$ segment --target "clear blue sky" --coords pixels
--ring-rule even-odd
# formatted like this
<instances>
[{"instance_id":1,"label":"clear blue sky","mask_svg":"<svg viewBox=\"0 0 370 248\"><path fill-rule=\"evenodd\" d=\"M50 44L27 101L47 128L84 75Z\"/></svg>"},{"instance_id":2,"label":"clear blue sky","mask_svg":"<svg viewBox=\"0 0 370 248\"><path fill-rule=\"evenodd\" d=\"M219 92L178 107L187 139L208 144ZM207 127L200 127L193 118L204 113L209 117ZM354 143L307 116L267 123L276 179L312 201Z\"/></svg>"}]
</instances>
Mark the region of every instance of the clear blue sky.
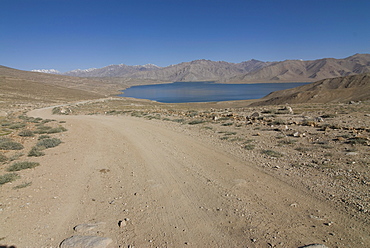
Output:
<instances>
[{"instance_id":1,"label":"clear blue sky","mask_svg":"<svg viewBox=\"0 0 370 248\"><path fill-rule=\"evenodd\" d=\"M121 64L134 65L151 63L162 66L200 59L221 60L231 62L242 62L253 58L264 61L278 61L288 59L301 59L308 60L328 57L343 58L358 53L370 53L370 0L289 0L152 0L0 0L0 65L26 70L39 69L56 69L63 72L75 69L98 68L113 64Z\"/></svg>"}]
</instances>

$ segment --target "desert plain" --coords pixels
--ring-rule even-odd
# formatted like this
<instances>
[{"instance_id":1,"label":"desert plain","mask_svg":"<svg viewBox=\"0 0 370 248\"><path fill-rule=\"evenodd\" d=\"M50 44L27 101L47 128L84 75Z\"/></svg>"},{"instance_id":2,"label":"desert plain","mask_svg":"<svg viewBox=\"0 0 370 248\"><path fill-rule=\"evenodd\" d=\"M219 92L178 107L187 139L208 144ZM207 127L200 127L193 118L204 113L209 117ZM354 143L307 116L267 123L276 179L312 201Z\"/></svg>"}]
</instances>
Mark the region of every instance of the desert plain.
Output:
<instances>
[{"instance_id":1,"label":"desert plain","mask_svg":"<svg viewBox=\"0 0 370 248\"><path fill-rule=\"evenodd\" d=\"M102 94L87 82L88 88L62 87L35 80L6 76L1 78L0 127L1 180L0 203L0 247L302 247L319 243L323 247L368 247L370 243L370 190L369 153L370 101L341 101L262 105L256 104L259 100L203 103L165 104L144 100L116 97L109 90Z\"/></svg>"}]
</instances>

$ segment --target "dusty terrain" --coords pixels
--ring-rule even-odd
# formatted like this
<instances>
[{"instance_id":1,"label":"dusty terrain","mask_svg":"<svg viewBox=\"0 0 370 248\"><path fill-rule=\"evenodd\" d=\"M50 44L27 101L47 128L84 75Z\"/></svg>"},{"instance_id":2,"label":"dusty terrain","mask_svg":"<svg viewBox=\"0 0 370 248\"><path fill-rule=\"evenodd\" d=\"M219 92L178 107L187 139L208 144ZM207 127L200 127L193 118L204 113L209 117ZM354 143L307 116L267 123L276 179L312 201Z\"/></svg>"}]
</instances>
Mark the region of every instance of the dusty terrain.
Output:
<instances>
[{"instance_id":1,"label":"dusty terrain","mask_svg":"<svg viewBox=\"0 0 370 248\"><path fill-rule=\"evenodd\" d=\"M285 106L249 108L246 102L165 105L129 99L107 99L86 102L53 109L49 108L31 111L27 115L48 120L44 125L65 127L67 131L49 135L64 142L56 147L44 150L45 156L35 157L19 154L17 160L39 162L40 166L19 171L20 178L1 186L0 204L1 211L0 244L4 246L29 247L58 247L63 240L74 235L87 235L111 238L114 247L296 247L316 243L324 244L328 247L365 247L370 244L369 197L369 102L346 104L320 105L292 105L293 112ZM30 137L18 137L21 128L3 135L23 144L26 154L37 141L41 134ZM88 229L72 229L80 224L98 224ZM2 151L7 158L15 158L18 151ZM38 126L28 119L25 127L35 131ZM7 161L2 164L2 175L13 162ZM51 115L52 110L69 115ZM1 121L10 121L8 116Z\"/></svg>"},{"instance_id":2,"label":"dusty terrain","mask_svg":"<svg viewBox=\"0 0 370 248\"><path fill-rule=\"evenodd\" d=\"M370 160L370 103L367 98L355 99L366 91L368 82L356 81L361 88L348 89L353 83L346 83L343 90L337 91L335 102L320 103L284 104L269 106L251 106L252 101L240 101L184 104L164 104L143 100L109 97L119 88L136 82L124 82L119 79L94 81L48 76L37 73L24 73L8 68L0 68L0 207L0 247L81 247L68 245L69 237L89 237L114 247L297 247L317 243L332 247L368 247L370 243ZM322 89L318 92L325 101L328 92ZM332 80L322 82L333 88Z\"/></svg>"}]
</instances>

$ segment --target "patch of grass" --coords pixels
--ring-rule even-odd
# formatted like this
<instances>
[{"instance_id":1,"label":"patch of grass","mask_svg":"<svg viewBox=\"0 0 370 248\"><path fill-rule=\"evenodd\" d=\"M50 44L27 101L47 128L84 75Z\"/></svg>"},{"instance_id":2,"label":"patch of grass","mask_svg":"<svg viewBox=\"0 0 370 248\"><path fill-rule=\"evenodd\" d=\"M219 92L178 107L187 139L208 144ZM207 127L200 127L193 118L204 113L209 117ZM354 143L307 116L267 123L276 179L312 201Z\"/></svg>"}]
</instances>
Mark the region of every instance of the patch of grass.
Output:
<instances>
[{"instance_id":1,"label":"patch of grass","mask_svg":"<svg viewBox=\"0 0 370 248\"><path fill-rule=\"evenodd\" d=\"M219 121L223 121L230 120L230 118L228 117L222 117L216 120Z\"/></svg>"},{"instance_id":2,"label":"patch of grass","mask_svg":"<svg viewBox=\"0 0 370 248\"><path fill-rule=\"evenodd\" d=\"M262 154L264 154L268 156L277 158L282 157L283 157L283 154L280 153L276 151L270 150L262 150Z\"/></svg>"},{"instance_id":3,"label":"patch of grass","mask_svg":"<svg viewBox=\"0 0 370 248\"><path fill-rule=\"evenodd\" d=\"M253 139L249 139L245 141L244 140L244 144L248 144L254 141Z\"/></svg>"},{"instance_id":4,"label":"patch of grass","mask_svg":"<svg viewBox=\"0 0 370 248\"><path fill-rule=\"evenodd\" d=\"M231 122L227 123L223 123L222 126L230 126L234 124Z\"/></svg>"},{"instance_id":5,"label":"patch of grass","mask_svg":"<svg viewBox=\"0 0 370 248\"><path fill-rule=\"evenodd\" d=\"M225 136L234 135L238 134L236 133L238 132L223 132Z\"/></svg>"},{"instance_id":6,"label":"patch of grass","mask_svg":"<svg viewBox=\"0 0 370 248\"><path fill-rule=\"evenodd\" d=\"M225 136L220 138L222 140L227 140L231 137Z\"/></svg>"},{"instance_id":7,"label":"patch of grass","mask_svg":"<svg viewBox=\"0 0 370 248\"><path fill-rule=\"evenodd\" d=\"M346 142L349 144L355 145L359 144L363 145L367 145L369 141L368 139L360 137L353 137L355 138L351 138Z\"/></svg>"},{"instance_id":8,"label":"patch of grass","mask_svg":"<svg viewBox=\"0 0 370 248\"><path fill-rule=\"evenodd\" d=\"M162 117L158 114L159 115L153 115L155 116L151 115L144 117L150 120L155 119L160 120L161 118Z\"/></svg>"},{"instance_id":9,"label":"patch of grass","mask_svg":"<svg viewBox=\"0 0 370 248\"><path fill-rule=\"evenodd\" d=\"M190 125L195 125L200 124L205 122L207 121L201 120L194 120L187 123Z\"/></svg>"},{"instance_id":10,"label":"patch of grass","mask_svg":"<svg viewBox=\"0 0 370 248\"><path fill-rule=\"evenodd\" d=\"M14 173L6 173L8 174L0 175L0 185L4 185L3 184L11 182L21 177L18 174Z\"/></svg>"},{"instance_id":11,"label":"patch of grass","mask_svg":"<svg viewBox=\"0 0 370 248\"><path fill-rule=\"evenodd\" d=\"M10 161L14 161L18 159L22 156L23 156L23 153L17 153L13 155L9 158Z\"/></svg>"},{"instance_id":12,"label":"patch of grass","mask_svg":"<svg viewBox=\"0 0 370 248\"><path fill-rule=\"evenodd\" d=\"M51 137L48 135L40 135L38 139L39 140L41 140L46 139Z\"/></svg>"},{"instance_id":13,"label":"patch of grass","mask_svg":"<svg viewBox=\"0 0 370 248\"><path fill-rule=\"evenodd\" d=\"M6 162L8 159L5 155L1 154L0 155L0 163Z\"/></svg>"},{"instance_id":14,"label":"patch of grass","mask_svg":"<svg viewBox=\"0 0 370 248\"><path fill-rule=\"evenodd\" d=\"M324 149L333 149L334 147L330 145L326 144L320 146Z\"/></svg>"},{"instance_id":15,"label":"patch of grass","mask_svg":"<svg viewBox=\"0 0 370 248\"><path fill-rule=\"evenodd\" d=\"M244 145L243 148L247 150L252 150L256 147L255 146L254 144L246 144L248 145Z\"/></svg>"},{"instance_id":16,"label":"patch of grass","mask_svg":"<svg viewBox=\"0 0 370 248\"><path fill-rule=\"evenodd\" d=\"M334 114L326 114L321 116L323 118L334 118L338 115Z\"/></svg>"},{"instance_id":17,"label":"patch of grass","mask_svg":"<svg viewBox=\"0 0 370 248\"><path fill-rule=\"evenodd\" d=\"M285 140L279 140L278 143L284 145L289 145L293 144L297 142L297 140L287 139L283 139Z\"/></svg>"},{"instance_id":18,"label":"patch of grass","mask_svg":"<svg viewBox=\"0 0 370 248\"><path fill-rule=\"evenodd\" d=\"M15 123L11 125L10 124L9 129L18 129L23 128L27 125L24 123Z\"/></svg>"},{"instance_id":19,"label":"patch of grass","mask_svg":"<svg viewBox=\"0 0 370 248\"><path fill-rule=\"evenodd\" d=\"M55 120L49 119L45 119L44 121L43 119L41 123L43 124L48 123L53 121Z\"/></svg>"},{"instance_id":20,"label":"patch of grass","mask_svg":"<svg viewBox=\"0 0 370 248\"><path fill-rule=\"evenodd\" d=\"M267 114L275 113L277 111L269 110L264 110L260 113Z\"/></svg>"},{"instance_id":21,"label":"patch of grass","mask_svg":"<svg viewBox=\"0 0 370 248\"><path fill-rule=\"evenodd\" d=\"M34 133L43 134L50 134L63 132L67 131L67 129L61 126L53 128L49 126L39 125L41 126L38 126L36 131L34 131Z\"/></svg>"},{"instance_id":22,"label":"patch of grass","mask_svg":"<svg viewBox=\"0 0 370 248\"><path fill-rule=\"evenodd\" d=\"M29 157L33 157L31 156L37 157L44 156L45 154L39 146L36 146L32 147L28 154Z\"/></svg>"},{"instance_id":23,"label":"patch of grass","mask_svg":"<svg viewBox=\"0 0 370 248\"><path fill-rule=\"evenodd\" d=\"M8 171L10 172L23 170L26 169L33 168L40 165L39 163L35 162L24 161L22 162L17 162L8 167L7 170Z\"/></svg>"},{"instance_id":24,"label":"patch of grass","mask_svg":"<svg viewBox=\"0 0 370 248\"><path fill-rule=\"evenodd\" d=\"M57 146L63 142L60 139L56 138L45 138L47 139L43 139L39 141L36 145L37 147L46 149L48 148L52 148Z\"/></svg>"},{"instance_id":25,"label":"patch of grass","mask_svg":"<svg viewBox=\"0 0 370 248\"><path fill-rule=\"evenodd\" d=\"M50 134L63 132L67 131L67 129L61 126L59 127L52 128L46 133Z\"/></svg>"},{"instance_id":26,"label":"patch of grass","mask_svg":"<svg viewBox=\"0 0 370 248\"><path fill-rule=\"evenodd\" d=\"M297 151L302 152L306 152L312 150L310 148L306 147L298 147L294 149Z\"/></svg>"},{"instance_id":27,"label":"patch of grass","mask_svg":"<svg viewBox=\"0 0 370 248\"><path fill-rule=\"evenodd\" d=\"M25 182L21 184L14 187L12 188L15 189L21 189L29 186L33 183L31 182Z\"/></svg>"},{"instance_id":28,"label":"patch of grass","mask_svg":"<svg viewBox=\"0 0 370 248\"><path fill-rule=\"evenodd\" d=\"M39 125L41 126L38 126L36 131L34 131L34 133L43 134L48 133L49 130L53 128L49 126Z\"/></svg>"},{"instance_id":29,"label":"patch of grass","mask_svg":"<svg viewBox=\"0 0 370 248\"><path fill-rule=\"evenodd\" d=\"M18 135L22 137L33 137L34 135L34 133L30 130L22 130Z\"/></svg>"},{"instance_id":30,"label":"patch of grass","mask_svg":"<svg viewBox=\"0 0 370 248\"><path fill-rule=\"evenodd\" d=\"M203 128L208 130L212 130L214 128L207 126L203 127Z\"/></svg>"},{"instance_id":31,"label":"patch of grass","mask_svg":"<svg viewBox=\"0 0 370 248\"><path fill-rule=\"evenodd\" d=\"M174 119L171 121L179 123L183 123L186 121L183 119Z\"/></svg>"},{"instance_id":32,"label":"patch of grass","mask_svg":"<svg viewBox=\"0 0 370 248\"><path fill-rule=\"evenodd\" d=\"M8 139L4 138L6 139L0 139L0 150L21 150L25 147L23 145L17 142L11 141L13 140Z\"/></svg>"},{"instance_id":33,"label":"patch of grass","mask_svg":"<svg viewBox=\"0 0 370 248\"><path fill-rule=\"evenodd\" d=\"M142 117L146 115L148 115L140 111L135 111L131 113L131 116L136 117Z\"/></svg>"}]
</instances>

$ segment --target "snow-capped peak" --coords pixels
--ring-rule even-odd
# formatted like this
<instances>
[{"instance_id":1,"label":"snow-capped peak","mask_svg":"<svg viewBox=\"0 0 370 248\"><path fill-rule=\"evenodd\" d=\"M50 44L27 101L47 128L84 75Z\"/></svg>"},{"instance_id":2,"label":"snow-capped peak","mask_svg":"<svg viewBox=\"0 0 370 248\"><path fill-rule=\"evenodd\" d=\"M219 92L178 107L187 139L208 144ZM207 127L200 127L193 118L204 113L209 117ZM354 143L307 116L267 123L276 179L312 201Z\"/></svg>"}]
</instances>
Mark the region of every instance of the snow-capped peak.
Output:
<instances>
[{"instance_id":1,"label":"snow-capped peak","mask_svg":"<svg viewBox=\"0 0 370 248\"><path fill-rule=\"evenodd\" d=\"M90 68L88 69L78 69L70 71L71 72L90 72L98 68Z\"/></svg>"},{"instance_id":2,"label":"snow-capped peak","mask_svg":"<svg viewBox=\"0 0 370 248\"><path fill-rule=\"evenodd\" d=\"M61 72L57 70L53 69L34 69L36 70L30 70L33 72L50 73L48 74L61 74Z\"/></svg>"}]
</instances>

